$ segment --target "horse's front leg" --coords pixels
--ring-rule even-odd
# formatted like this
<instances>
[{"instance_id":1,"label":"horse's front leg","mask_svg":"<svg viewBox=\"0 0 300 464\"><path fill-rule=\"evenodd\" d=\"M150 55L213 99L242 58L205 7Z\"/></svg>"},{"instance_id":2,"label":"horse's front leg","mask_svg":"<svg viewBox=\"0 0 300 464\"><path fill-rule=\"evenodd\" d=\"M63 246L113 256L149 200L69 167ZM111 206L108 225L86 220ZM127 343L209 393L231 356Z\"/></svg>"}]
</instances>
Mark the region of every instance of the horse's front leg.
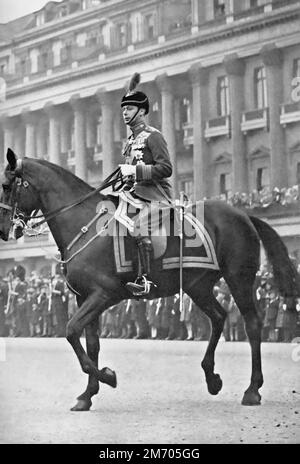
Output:
<instances>
[{"instance_id":1,"label":"horse's front leg","mask_svg":"<svg viewBox=\"0 0 300 464\"><path fill-rule=\"evenodd\" d=\"M90 323L85 329L86 343L87 354L98 369L98 359L100 347L98 332L98 316L96 316L95 320ZM87 388L82 394L78 396L76 405L70 410L75 411L85 411L89 410L92 404L91 398L98 393L99 389L99 382L97 377L93 374L89 374L89 378Z\"/></svg>"},{"instance_id":2,"label":"horse's front leg","mask_svg":"<svg viewBox=\"0 0 300 464\"><path fill-rule=\"evenodd\" d=\"M89 383L86 391L78 398L78 402L72 410L80 411L89 409L91 405L91 396L97 393L99 386L95 384L99 382L105 383L115 388L116 386L116 376L115 372L106 367L98 371L98 365L99 342L97 332L96 322L100 313L109 307L112 304L108 296L103 292L96 292L89 296L81 305L78 311L69 322L67 326L67 339L73 348L77 356L83 371L89 375ZM84 328L87 328L86 338L88 354L86 353L80 341L80 336Z\"/></svg>"}]
</instances>

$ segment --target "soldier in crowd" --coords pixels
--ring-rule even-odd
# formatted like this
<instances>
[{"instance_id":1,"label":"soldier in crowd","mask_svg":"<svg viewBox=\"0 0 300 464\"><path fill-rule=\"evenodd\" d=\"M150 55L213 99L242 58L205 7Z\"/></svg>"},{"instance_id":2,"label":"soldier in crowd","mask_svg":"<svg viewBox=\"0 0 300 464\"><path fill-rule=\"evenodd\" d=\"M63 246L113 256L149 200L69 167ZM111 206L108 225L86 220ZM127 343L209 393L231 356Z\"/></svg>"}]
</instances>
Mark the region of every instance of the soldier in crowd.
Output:
<instances>
[{"instance_id":1,"label":"soldier in crowd","mask_svg":"<svg viewBox=\"0 0 300 464\"><path fill-rule=\"evenodd\" d=\"M121 302L120 302L118 306L118 310L119 316L118 315L119 327L119 337L123 339L128 338L127 335L130 331L130 329L128 332L128 326L130 326L130 303L128 304L129 300L125 300ZM127 312L127 308L128 306L128 310Z\"/></svg>"},{"instance_id":2,"label":"soldier in crowd","mask_svg":"<svg viewBox=\"0 0 300 464\"><path fill-rule=\"evenodd\" d=\"M132 308L133 310L133 305L135 304L135 300L129 299L126 302L126 303L122 309L122 315L121 319L122 323L122 327L125 329L121 332L123 333L122 338L126 338L127 339L132 338L135 336L136 332L134 318Z\"/></svg>"},{"instance_id":3,"label":"soldier in crowd","mask_svg":"<svg viewBox=\"0 0 300 464\"><path fill-rule=\"evenodd\" d=\"M27 319L26 310L26 301L27 283L25 280L25 275L26 273L25 268L19 265L20 266L15 266L14 271L15 278L14 279L15 283L14 290L15 297L14 302L15 308L15 336L22 336L26 337L29 336L29 324Z\"/></svg>"},{"instance_id":4,"label":"soldier in crowd","mask_svg":"<svg viewBox=\"0 0 300 464\"><path fill-rule=\"evenodd\" d=\"M266 310L265 315L264 326L266 330L265 334L267 338L266 342L267 341L271 342L275 341L275 336L276 322L279 306L279 298L275 291L273 289L269 292L266 304Z\"/></svg>"},{"instance_id":5,"label":"soldier in crowd","mask_svg":"<svg viewBox=\"0 0 300 464\"><path fill-rule=\"evenodd\" d=\"M158 339L159 337L159 332L161 315L162 307L162 298L155 298L157 299L148 300L146 304L146 315L151 334L151 339Z\"/></svg>"},{"instance_id":6,"label":"soldier in crowd","mask_svg":"<svg viewBox=\"0 0 300 464\"><path fill-rule=\"evenodd\" d=\"M194 336L192 326L192 301L190 297L185 293L183 295L183 307L180 318L180 321L184 323L186 328L187 335L186 340L190 341L194 340Z\"/></svg>"},{"instance_id":7,"label":"soldier in crowd","mask_svg":"<svg viewBox=\"0 0 300 464\"><path fill-rule=\"evenodd\" d=\"M47 337L52 336L53 332L52 314L51 309L51 300L50 296L49 287L47 283L43 283L40 288L40 293L37 299L38 308L41 314L42 320L42 336Z\"/></svg>"},{"instance_id":8,"label":"soldier in crowd","mask_svg":"<svg viewBox=\"0 0 300 464\"><path fill-rule=\"evenodd\" d=\"M148 338L148 334L149 328L146 316L146 308L147 300L132 300L134 301L132 305L132 316L134 320L135 326L136 334L134 338L139 339L141 339Z\"/></svg>"},{"instance_id":9,"label":"soldier in crowd","mask_svg":"<svg viewBox=\"0 0 300 464\"><path fill-rule=\"evenodd\" d=\"M75 295L67 290L66 284L62 279L61 274L57 272L51 283L33 271L25 281L25 269L21 266L15 266L8 274L6 278L0 280L0 336L64 336L66 323L76 312L77 306ZM176 339L187 339L208 340L210 333L210 320L185 294L184 299L184 307L181 315L179 308L179 293L174 296L147 301L143 300L128 300L120 303L107 311L99 318L102 322L101 336L110 337L135 338ZM300 336L300 302L294 298L288 298L278 297L271 270L265 270L257 275L255 290L257 297L258 312L264 317L264 340L291 342L295 337ZM228 316L225 327L224 334L226 340L241 341L246 339L243 319L239 313L233 299L225 282L220 281L213 291L221 305L227 309ZM54 301L58 298L58 304Z\"/></svg>"},{"instance_id":10,"label":"soldier in crowd","mask_svg":"<svg viewBox=\"0 0 300 464\"><path fill-rule=\"evenodd\" d=\"M171 296L168 304L170 304L171 305L170 322L167 340L171 340L175 339L180 336L179 335L181 322L180 324L180 316L179 303L180 305L179 296L179 292L172 297Z\"/></svg>"},{"instance_id":11,"label":"soldier in crowd","mask_svg":"<svg viewBox=\"0 0 300 464\"><path fill-rule=\"evenodd\" d=\"M228 316L229 312L230 294L230 292L227 285L224 280L225 279L221 279L219 283L219 286L215 286L214 291L216 298L219 303L225 310ZM225 340L226 341L230 341L230 337L229 320L227 315L224 326L223 331L223 336Z\"/></svg>"},{"instance_id":12,"label":"soldier in crowd","mask_svg":"<svg viewBox=\"0 0 300 464\"><path fill-rule=\"evenodd\" d=\"M228 317L229 331L229 335L230 341L237 341L239 340L238 329L238 323L239 317L240 315L239 310L232 296L230 296L230 299L228 309Z\"/></svg>"},{"instance_id":13,"label":"soldier in crowd","mask_svg":"<svg viewBox=\"0 0 300 464\"><path fill-rule=\"evenodd\" d=\"M56 323L55 325L56 329L56 336L61 337L65 337L66 333L66 328L68 317L67 309L64 303L65 295L65 285L60 273L57 270L54 277L50 283L50 290L52 294L52 302L51 300L52 305L51 309L54 319Z\"/></svg>"},{"instance_id":14,"label":"soldier in crowd","mask_svg":"<svg viewBox=\"0 0 300 464\"><path fill-rule=\"evenodd\" d=\"M161 322L160 333L160 337L163 339L167 339L167 338L169 334L170 322L171 322L173 306L174 298L172 295L171 297L167 297L163 299L162 300Z\"/></svg>"},{"instance_id":15,"label":"soldier in crowd","mask_svg":"<svg viewBox=\"0 0 300 464\"><path fill-rule=\"evenodd\" d=\"M38 311L37 298L36 293L34 288L30 286L27 290L26 300L25 304L26 308L26 313L29 325L29 329L30 335L31 337L38 336L40 333L40 329L41 319L39 309Z\"/></svg>"},{"instance_id":16,"label":"soldier in crowd","mask_svg":"<svg viewBox=\"0 0 300 464\"><path fill-rule=\"evenodd\" d=\"M3 279L3 276L0 276L0 337L3 337L7 335L7 328L5 320L5 308L7 303L8 295L8 286L7 282Z\"/></svg>"},{"instance_id":17,"label":"soldier in crowd","mask_svg":"<svg viewBox=\"0 0 300 464\"><path fill-rule=\"evenodd\" d=\"M286 297L285 300L284 305L285 303L285 309L283 325L284 333L284 342L287 342L286 343L290 342L295 338L296 334L298 318L297 305L297 299L294 297Z\"/></svg>"}]
</instances>

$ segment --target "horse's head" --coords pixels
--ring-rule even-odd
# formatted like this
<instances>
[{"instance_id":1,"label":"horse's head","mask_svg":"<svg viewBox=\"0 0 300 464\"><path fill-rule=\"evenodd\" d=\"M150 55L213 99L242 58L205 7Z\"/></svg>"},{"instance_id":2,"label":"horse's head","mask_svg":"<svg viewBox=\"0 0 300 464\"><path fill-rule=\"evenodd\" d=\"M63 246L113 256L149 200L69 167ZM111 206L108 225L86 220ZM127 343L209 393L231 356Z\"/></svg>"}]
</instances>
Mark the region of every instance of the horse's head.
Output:
<instances>
[{"instance_id":1,"label":"horse's head","mask_svg":"<svg viewBox=\"0 0 300 464\"><path fill-rule=\"evenodd\" d=\"M7 150L7 159L8 163L4 172L4 177L2 181L2 190L0 200L0 238L6 241L8 240L11 227L15 226L15 236L18 240L22 235L23 229L34 210L39 209L39 196L37 192L24 176L24 165L22 160L17 158L14 152L10 149Z\"/></svg>"}]
</instances>

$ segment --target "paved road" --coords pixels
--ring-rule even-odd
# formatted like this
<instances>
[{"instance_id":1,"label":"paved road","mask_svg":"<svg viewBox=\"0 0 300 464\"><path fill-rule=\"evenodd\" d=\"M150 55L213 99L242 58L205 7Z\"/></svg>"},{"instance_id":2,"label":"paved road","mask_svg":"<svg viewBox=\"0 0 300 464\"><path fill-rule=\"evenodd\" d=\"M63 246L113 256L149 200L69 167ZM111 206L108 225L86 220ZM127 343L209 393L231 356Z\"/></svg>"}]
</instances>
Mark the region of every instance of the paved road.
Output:
<instances>
[{"instance_id":1,"label":"paved road","mask_svg":"<svg viewBox=\"0 0 300 464\"><path fill-rule=\"evenodd\" d=\"M208 394L200 364L207 342L156 341L146 340L101 340L102 354L102 367L106 365L116 370L118 377L118 388L114 390L105 385L101 386L101 393L95 398L90 412L77 413L68 411L75 402L75 398L85 389L86 377L80 370L78 362L65 339L0 339L0 396L1 400L0 419L0 443L55 443L140 444L263 443L300 443L300 379L299 375L300 361L292 360L292 350L299 349L289 344L263 344L263 367L265 382L262 388L262 406L246 407L240 404L244 390L248 386L250 373L250 349L247 343L220 342L217 350L216 367L223 380L223 389L216 398ZM4 361L3 346L5 342L6 361Z\"/></svg>"}]
</instances>

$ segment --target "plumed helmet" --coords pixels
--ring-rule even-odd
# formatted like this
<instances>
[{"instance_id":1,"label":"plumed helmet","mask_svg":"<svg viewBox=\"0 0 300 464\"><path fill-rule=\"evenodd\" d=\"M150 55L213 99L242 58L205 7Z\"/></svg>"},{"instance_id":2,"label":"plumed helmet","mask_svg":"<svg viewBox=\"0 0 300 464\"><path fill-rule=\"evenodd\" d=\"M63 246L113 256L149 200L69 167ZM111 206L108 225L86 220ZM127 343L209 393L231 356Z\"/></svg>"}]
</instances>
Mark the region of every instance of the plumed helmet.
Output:
<instances>
[{"instance_id":1,"label":"plumed helmet","mask_svg":"<svg viewBox=\"0 0 300 464\"><path fill-rule=\"evenodd\" d=\"M140 75L139 73L135 73L130 80L127 93L123 96L121 103L121 107L123 107L127 105L131 105L136 106L140 109L145 109L146 114L150 113L149 112L149 101L147 95L143 92L135 89L140 82Z\"/></svg>"}]
</instances>

